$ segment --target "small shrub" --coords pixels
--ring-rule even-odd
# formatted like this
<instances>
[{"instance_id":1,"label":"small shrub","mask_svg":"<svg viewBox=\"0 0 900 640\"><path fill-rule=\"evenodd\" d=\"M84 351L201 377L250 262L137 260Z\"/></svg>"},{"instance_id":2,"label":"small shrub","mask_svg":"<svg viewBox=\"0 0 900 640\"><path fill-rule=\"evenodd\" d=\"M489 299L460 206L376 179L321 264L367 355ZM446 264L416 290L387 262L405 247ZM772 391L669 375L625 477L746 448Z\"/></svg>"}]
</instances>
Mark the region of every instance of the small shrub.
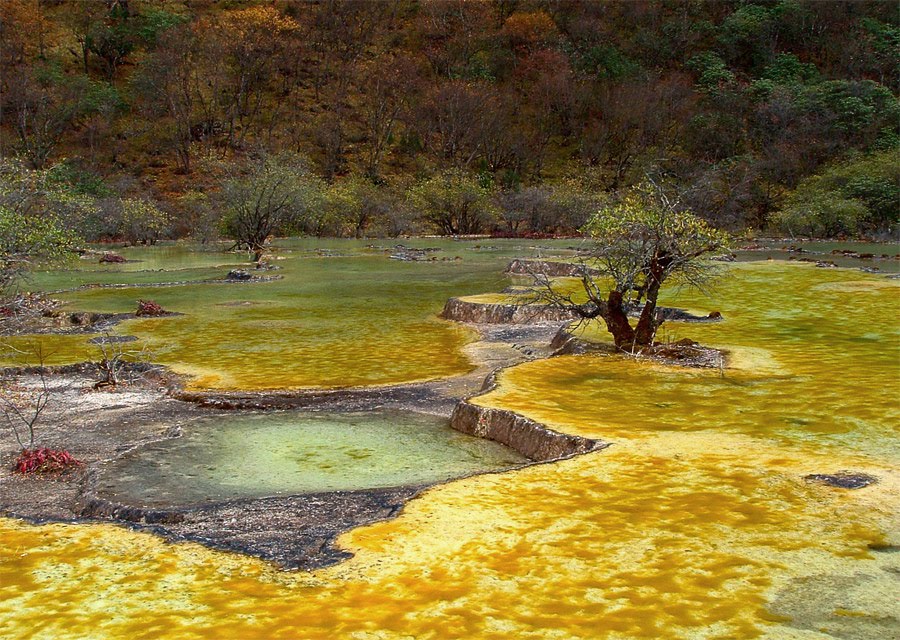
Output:
<instances>
[{"instance_id":1,"label":"small shrub","mask_svg":"<svg viewBox=\"0 0 900 640\"><path fill-rule=\"evenodd\" d=\"M122 256L111 252L105 252L98 261L101 263L125 263L126 259Z\"/></svg>"},{"instance_id":2,"label":"small shrub","mask_svg":"<svg viewBox=\"0 0 900 640\"><path fill-rule=\"evenodd\" d=\"M82 463L76 459L66 450L57 450L45 448L30 450L23 450L16 460L14 470L20 474L41 473L61 473L67 470L80 466Z\"/></svg>"},{"instance_id":3,"label":"small shrub","mask_svg":"<svg viewBox=\"0 0 900 640\"><path fill-rule=\"evenodd\" d=\"M157 303L153 301L138 300L138 306L135 316L158 316L165 315L167 312Z\"/></svg>"}]
</instances>

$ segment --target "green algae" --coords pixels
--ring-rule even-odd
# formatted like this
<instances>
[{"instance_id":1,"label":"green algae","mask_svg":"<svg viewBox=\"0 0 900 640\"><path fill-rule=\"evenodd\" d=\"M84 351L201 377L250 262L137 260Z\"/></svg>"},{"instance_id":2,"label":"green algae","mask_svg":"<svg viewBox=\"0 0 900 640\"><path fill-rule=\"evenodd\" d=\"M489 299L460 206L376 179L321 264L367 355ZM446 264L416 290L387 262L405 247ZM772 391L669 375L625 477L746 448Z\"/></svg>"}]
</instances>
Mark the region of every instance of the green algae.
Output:
<instances>
[{"instance_id":1,"label":"green algae","mask_svg":"<svg viewBox=\"0 0 900 640\"><path fill-rule=\"evenodd\" d=\"M98 491L102 497L127 504L160 507L269 496L403 486L437 482L478 472L503 469L524 463L525 459L498 443L467 436L451 429L444 418L406 412L386 412L238 414L197 421L185 426L181 437L144 446L102 467Z\"/></svg>"}]
</instances>

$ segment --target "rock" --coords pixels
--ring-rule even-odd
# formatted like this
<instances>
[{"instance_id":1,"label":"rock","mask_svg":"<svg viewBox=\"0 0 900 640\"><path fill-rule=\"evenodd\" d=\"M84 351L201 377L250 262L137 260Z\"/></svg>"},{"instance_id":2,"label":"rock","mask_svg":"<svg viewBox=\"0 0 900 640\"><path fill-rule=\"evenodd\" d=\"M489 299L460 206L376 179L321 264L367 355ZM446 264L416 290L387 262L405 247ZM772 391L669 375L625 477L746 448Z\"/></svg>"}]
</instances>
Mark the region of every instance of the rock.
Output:
<instances>
[{"instance_id":1,"label":"rock","mask_svg":"<svg viewBox=\"0 0 900 640\"><path fill-rule=\"evenodd\" d=\"M518 275L529 275L533 276L537 275L549 277L579 277L586 272L593 275L599 275L599 270L576 263L537 260L515 259L507 266L506 273Z\"/></svg>"},{"instance_id":2,"label":"rock","mask_svg":"<svg viewBox=\"0 0 900 640\"><path fill-rule=\"evenodd\" d=\"M440 316L445 319L480 324L526 324L542 322L560 322L577 319L577 314L571 310L536 304L522 304L480 303L467 301L456 298L450 298L447 302Z\"/></svg>"},{"instance_id":3,"label":"rock","mask_svg":"<svg viewBox=\"0 0 900 640\"><path fill-rule=\"evenodd\" d=\"M690 322L697 323L722 321L723 317L720 312L715 311L706 316L698 316L690 313L682 309L669 307L659 307L658 311L666 321L671 321ZM639 317L641 312L641 308L636 308L629 312L629 316L634 317Z\"/></svg>"},{"instance_id":4,"label":"rock","mask_svg":"<svg viewBox=\"0 0 900 640\"><path fill-rule=\"evenodd\" d=\"M429 254L441 251L439 248L429 247L423 249L407 247L405 245L399 244L394 247L390 257L391 259L403 261L430 261L434 262L439 260L436 256L429 256Z\"/></svg>"},{"instance_id":5,"label":"rock","mask_svg":"<svg viewBox=\"0 0 900 640\"><path fill-rule=\"evenodd\" d=\"M840 471L833 474L810 474L803 477L807 482L815 482L838 488L851 489L857 489L865 487L878 482L878 478L869 474L846 471Z\"/></svg>"},{"instance_id":6,"label":"rock","mask_svg":"<svg viewBox=\"0 0 900 640\"><path fill-rule=\"evenodd\" d=\"M99 260L99 263L123 263L127 262L126 258L120 255L111 252L107 252L102 255Z\"/></svg>"},{"instance_id":7,"label":"rock","mask_svg":"<svg viewBox=\"0 0 900 640\"><path fill-rule=\"evenodd\" d=\"M235 269L228 272L226 279L229 280L246 281L252 279L252 275L248 272L244 270L239 270Z\"/></svg>"}]
</instances>

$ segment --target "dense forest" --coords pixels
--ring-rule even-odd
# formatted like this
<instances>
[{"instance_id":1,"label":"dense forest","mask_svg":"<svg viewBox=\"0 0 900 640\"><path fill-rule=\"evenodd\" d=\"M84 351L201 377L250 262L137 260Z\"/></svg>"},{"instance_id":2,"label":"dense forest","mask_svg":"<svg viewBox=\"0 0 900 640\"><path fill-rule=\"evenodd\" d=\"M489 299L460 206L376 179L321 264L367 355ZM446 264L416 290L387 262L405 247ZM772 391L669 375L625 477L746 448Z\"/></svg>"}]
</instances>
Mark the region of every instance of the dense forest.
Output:
<instances>
[{"instance_id":1,"label":"dense forest","mask_svg":"<svg viewBox=\"0 0 900 640\"><path fill-rule=\"evenodd\" d=\"M320 1L4 0L0 5L2 48L2 164L0 170L3 227L19 224L28 216L51 215L80 238L152 242L163 237L243 237L249 209L263 216L255 232L360 235L417 233L531 235L572 233L605 200L651 174L680 190L685 206L720 227L823 236L858 234L885 237L896 232L900 194L898 70L900 59L900 14L895 1L741 0L728 1L670 0L616 2L596 0L324 0Z\"/></svg>"}]
</instances>

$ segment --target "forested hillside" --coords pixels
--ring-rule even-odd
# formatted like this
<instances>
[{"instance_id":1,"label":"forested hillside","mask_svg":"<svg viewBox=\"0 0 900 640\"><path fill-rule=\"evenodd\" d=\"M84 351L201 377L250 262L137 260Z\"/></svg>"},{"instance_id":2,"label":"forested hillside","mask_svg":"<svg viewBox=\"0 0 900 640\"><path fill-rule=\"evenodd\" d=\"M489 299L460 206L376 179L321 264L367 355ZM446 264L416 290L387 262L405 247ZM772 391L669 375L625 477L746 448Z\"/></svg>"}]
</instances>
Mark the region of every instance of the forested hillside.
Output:
<instances>
[{"instance_id":1,"label":"forested hillside","mask_svg":"<svg viewBox=\"0 0 900 640\"><path fill-rule=\"evenodd\" d=\"M420 233L549 234L571 232L606 198L652 174L679 186L688 207L720 226L818 235L889 234L898 221L898 74L900 18L896 2L799 0L702 2L694 0L631 2L548 0L448 1L442 0L326 1L2 0L2 176L4 193L28 191L33 203L66 202L65 223L84 237L151 241L163 237L234 235L244 203L265 197L281 199L290 214L274 220L271 231L345 235Z\"/></svg>"}]
</instances>

